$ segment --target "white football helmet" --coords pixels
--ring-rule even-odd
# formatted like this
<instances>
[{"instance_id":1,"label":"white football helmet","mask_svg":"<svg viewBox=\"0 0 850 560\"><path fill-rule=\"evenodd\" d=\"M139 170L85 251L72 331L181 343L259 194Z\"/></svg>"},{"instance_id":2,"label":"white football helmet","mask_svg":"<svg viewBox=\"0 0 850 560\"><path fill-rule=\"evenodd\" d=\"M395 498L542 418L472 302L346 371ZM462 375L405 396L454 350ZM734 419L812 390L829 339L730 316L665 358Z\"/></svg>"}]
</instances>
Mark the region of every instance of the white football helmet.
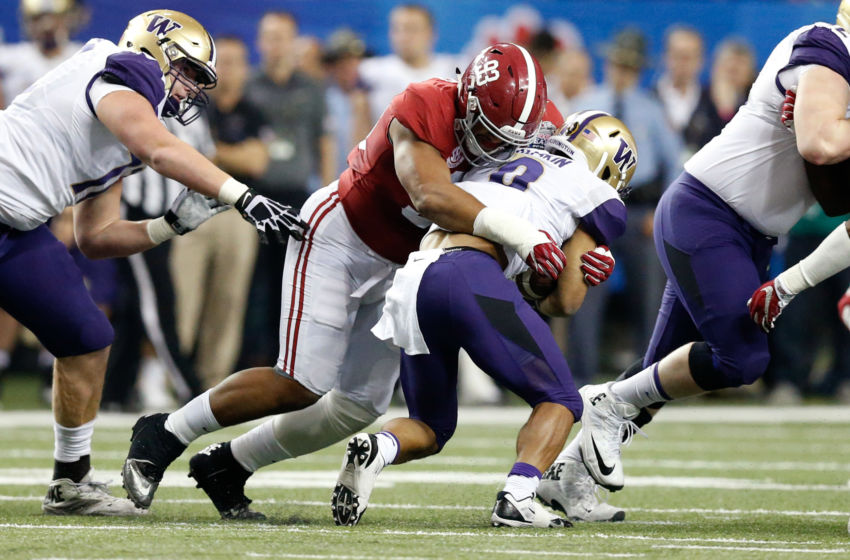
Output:
<instances>
[{"instance_id":1,"label":"white football helmet","mask_svg":"<svg viewBox=\"0 0 850 560\"><path fill-rule=\"evenodd\" d=\"M635 141L630 131L623 122L607 113L599 111L584 111L575 113L567 117L564 124L546 141L545 149L552 153L559 153L568 157L585 161L590 171L616 189L622 197L628 193L630 181L636 169L637 161L637 150Z\"/></svg>"}]
</instances>

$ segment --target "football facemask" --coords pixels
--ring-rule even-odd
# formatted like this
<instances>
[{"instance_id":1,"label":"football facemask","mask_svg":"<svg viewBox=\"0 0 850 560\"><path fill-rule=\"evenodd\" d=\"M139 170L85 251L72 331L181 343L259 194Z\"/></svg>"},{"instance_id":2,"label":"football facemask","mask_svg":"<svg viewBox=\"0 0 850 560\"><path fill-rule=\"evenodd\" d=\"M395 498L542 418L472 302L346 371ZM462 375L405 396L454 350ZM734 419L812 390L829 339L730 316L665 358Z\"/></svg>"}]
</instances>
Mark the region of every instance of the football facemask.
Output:
<instances>
[{"instance_id":1,"label":"football facemask","mask_svg":"<svg viewBox=\"0 0 850 560\"><path fill-rule=\"evenodd\" d=\"M465 158L473 165L482 165L488 163L502 163L509 160L516 147L529 145L533 141L535 133L542 119L547 99L545 78L538 62L522 47L509 43L501 43L486 48L479 53L459 78L458 87L459 118L455 119L455 136Z\"/></svg>"}]
</instances>

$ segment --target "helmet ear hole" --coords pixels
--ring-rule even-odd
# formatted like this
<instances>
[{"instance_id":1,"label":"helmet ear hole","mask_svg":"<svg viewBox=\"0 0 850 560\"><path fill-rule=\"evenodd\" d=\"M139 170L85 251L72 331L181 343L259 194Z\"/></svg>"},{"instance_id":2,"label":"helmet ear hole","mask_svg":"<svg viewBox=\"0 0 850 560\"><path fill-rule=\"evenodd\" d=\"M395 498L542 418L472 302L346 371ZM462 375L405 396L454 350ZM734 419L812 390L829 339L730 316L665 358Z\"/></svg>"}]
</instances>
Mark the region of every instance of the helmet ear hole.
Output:
<instances>
[{"instance_id":1,"label":"helmet ear hole","mask_svg":"<svg viewBox=\"0 0 850 560\"><path fill-rule=\"evenodd\" d=\"M611 176L611 172L609 168L605 167L600 177L603 181L607 181L610 177Z\"/></svg>"}]
</instances>

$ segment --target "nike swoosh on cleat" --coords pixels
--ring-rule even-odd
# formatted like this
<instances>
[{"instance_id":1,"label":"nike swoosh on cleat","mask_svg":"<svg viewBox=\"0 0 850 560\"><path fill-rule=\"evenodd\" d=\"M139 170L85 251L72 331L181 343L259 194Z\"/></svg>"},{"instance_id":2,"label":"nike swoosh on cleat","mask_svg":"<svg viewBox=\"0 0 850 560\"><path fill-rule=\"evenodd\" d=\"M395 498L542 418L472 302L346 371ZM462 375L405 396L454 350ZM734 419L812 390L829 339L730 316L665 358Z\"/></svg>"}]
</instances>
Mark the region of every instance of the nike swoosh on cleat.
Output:
<instances>
[{"instance_id":1,"label":"nike swoosh on cleat","mask_svg":"<svg viewBox=\"0 0 850 560\"><path fill-rule=\"evenodd\" d=\"M596 445L593 437L591 435L591 439L593 447L599 467L601 473L606 476L611 474L615 469L612 467L608 467L604 462L600 454Z\"/></svg>"}]
</instances>

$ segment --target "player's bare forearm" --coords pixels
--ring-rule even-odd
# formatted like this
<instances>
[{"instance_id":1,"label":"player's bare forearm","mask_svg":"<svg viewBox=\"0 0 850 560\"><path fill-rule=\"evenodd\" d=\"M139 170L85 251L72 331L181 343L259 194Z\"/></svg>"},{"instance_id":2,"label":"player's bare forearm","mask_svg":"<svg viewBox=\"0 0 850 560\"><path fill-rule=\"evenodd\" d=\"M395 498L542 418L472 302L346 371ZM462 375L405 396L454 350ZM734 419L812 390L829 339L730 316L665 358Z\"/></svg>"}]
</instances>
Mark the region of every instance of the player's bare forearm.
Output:
<instances>
[{"instance_id":1,"label":"player's bare forearm","mask_svg":"<svg viewBox=\"0 0 850 560\"><path fill-rule=\"evenodd\" d=\"M392 121L389 131L393 145L396 174L410 197L414 207L419 213L444 229L462 233L472 233L475 218L484 206L474 197L453 184L447 164L436 148L418 139L412 132L397 121Z\"/></svg>"},{"instance_id":2,"label":"player's bare forearm","mask_svg":"<svg viewBox=\"0 0 850 560\"><path fill-rule=\"evenodd\" d=\"M472 234L475 218L485 206L477 199L450 182L445 183L426 183L419 186L419 200L413 202L418 212L442 228L451 231Z\"/></svg>"},{"instance_id":3,"label":"player's bare forearm","mask_svg":"<svg viewBox=\"0 0 850 560\"><path fill-rule=\"evenodd\" d=\"M217 197L221 186L230 176L218 168L203 155L189 145L170 133L157 118L150 105L141 95L130 91L116 91L105 96L99 103L96 109L99 120L136 156L160 174L175 180L191 189L211 197Z\"/></svg>"},{"instance_id":4,"label":"player's bare forearm","mask_svg":"<svg viewBox=\"0 0 850 560\"><path fill-rule=\"evenodd\" d=\"M571 316L579 310L587 293L588 287L584 280L584 274L581 269L581 255L596 247L596 241L587 233L579 227L570 239L566 241L562 247L567 260L566 265L558 278L556 290L539 303L539 308L541 312L549 316Z\"/></svg>"},{"instance_id":5,"label":"player's bare forearm","mask_svg":"<svg viewBox=\"0 0 850 560\"><path fill-rule=\"evenodd\" d=\"M101 195L81 202L74 207L73 217L74 221L74 235L78 246L85 256L91 259L97 259L123 257L152 248L155 244L147 233L147 221L131 222L120 218L120 208L121 186L119 182Z\"/></svg>"},{"instance_id":6,"label":"player's bare forearm","mask_svg":"<svg viewBox=\"0 0 850 560\"><path fill-rule=\"evenodd\" d=\"M136 222L124 220L119 220L96 232L86 244L85 250L80 244L81 251L90 259L99 259L124 257L148 250L156 245L150 238L147 231L147 224L148 220Z\"/></svg>"},{"instance_id":7,"label":"player's bare forearm","mask_svg":"<svg viewBox=\"0 0 850 560\"><path fill-rule=\"evenodd\" d=\"M814 66L801 76L794 107L794 123L798 150L802 157L811 163L818 165L838 163L850 157L850 121L845 118L847 105L850 101L850 90L844 78L837 73L823 66Z\"/></svg>"}]
</instances>

